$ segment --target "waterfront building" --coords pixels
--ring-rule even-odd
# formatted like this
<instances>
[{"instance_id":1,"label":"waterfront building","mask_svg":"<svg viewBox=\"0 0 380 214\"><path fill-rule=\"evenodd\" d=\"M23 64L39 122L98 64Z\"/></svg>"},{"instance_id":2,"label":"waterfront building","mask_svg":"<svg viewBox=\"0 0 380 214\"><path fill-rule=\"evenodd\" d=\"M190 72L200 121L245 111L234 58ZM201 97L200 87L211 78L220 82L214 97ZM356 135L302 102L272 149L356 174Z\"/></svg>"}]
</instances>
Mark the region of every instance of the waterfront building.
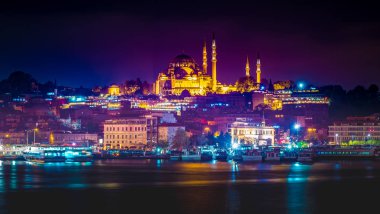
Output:
<instances>
[{"instance_id":1,"label":"waterfront building","mask_svg":"<svg viewBox=\"0 0 380 214\"><path fill-rule=\"evenodd\" d=\"M53 144L57 145L68 144L83 145L90 144L94 144L98 142L98 134L94 133L84 133L76 132L78 133L64 132L52 132L49 137L50 139L50 143Z\"/></svg>"},{"instance_id":2,"label":"waterfront building","mask_svg":"<svg viewBox=\"0 0 380 214\"><path fill-rule=\"evenodd\" d=\"M4 144L2 145L9 144L22 144L26 143L26 132L0 132L0 144Z\"/></svg>"},{"instance_id":3,"label":"waterfront building","mask_svg":"<svg viewBox=\"0 0 380 214\"><path fill-rule=\"evenodd\" d=\"M248 118L237 118L236 121L230 124L228 131L231 136L231 143L237 145L242 144L265 145L274 145L275 129L271 126L266 126L265 122L258 123Z\"/></svg>"},{"instance_id":4,"label":"waterfront building","mask_svg":"<svg viewBox=\"0 0 380 214\"><path fill-rule=\"evenodd\" d=\"M104 145L105 149L140 149L144 148L147 144L147 120L144 116L140 118L130 118L118 119L106 120L104 123Z\"/></svg>"},{"instance_id":5,"label":"waterfront building","mask_svg":"<svg viewBox=\"0 0 380 214\"><path fill-rule=\"evenodd\" d=\"M347 143L351 141L361 141L365 142L370 141L375 141L380 142L380 121L349 121L349 120L345 122L337 122L329 126L329 143L336 144Z\"/></svg>"},{"instance_id":6,"label":"waterfront building","mask_svg":"<svg viewBox=\"0 0 380 214\"><path fill-rule=\"evenodd\" d=\"M158 129L159 119L158 117L153 115L154 114L148 114L150 115L145 115L145 116L147 123L147 145L154 145L158 143Z\"/></svg>"}]
</instances>

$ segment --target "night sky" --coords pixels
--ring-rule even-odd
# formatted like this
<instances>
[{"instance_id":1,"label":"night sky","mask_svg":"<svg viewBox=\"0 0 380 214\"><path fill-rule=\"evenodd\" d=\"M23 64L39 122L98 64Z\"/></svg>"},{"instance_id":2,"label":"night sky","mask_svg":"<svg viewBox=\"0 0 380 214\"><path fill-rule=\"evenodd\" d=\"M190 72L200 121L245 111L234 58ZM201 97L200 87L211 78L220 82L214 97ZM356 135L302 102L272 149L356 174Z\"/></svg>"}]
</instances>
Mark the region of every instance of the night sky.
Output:
<instances>
[{"instance_id":1,"label":"night sky","mask_svg":"<svg viewBox=\"0 0 380 214\"><path fill-rule=\"evenodd\" d=\"M211 55L211 34L215 32L217 45L218 61L217 68L219 81L223 83L232 83L245 74L245 61L248 54L254 67L256 54L260 51L263 77L274 80L303 80L317 85L340 84L347 88L360 84L367 86L372 83L380 84L380 12L375 5L365 1L359 1L355 4L348 1L260 1L256 2L222 1L208 2L183 0L162 2L141 0L131 3L127 1L30 1L26 3L17 0L0 6L0 79L5 79L13 70L21 70L30 73L42 82L56 79L59 85L88 86L121 83L128 79L140 78L152 82L176 55L183 53L190 55L201 65L203 40L207 40L209 55Z\"/></svg>"}]
</instances>

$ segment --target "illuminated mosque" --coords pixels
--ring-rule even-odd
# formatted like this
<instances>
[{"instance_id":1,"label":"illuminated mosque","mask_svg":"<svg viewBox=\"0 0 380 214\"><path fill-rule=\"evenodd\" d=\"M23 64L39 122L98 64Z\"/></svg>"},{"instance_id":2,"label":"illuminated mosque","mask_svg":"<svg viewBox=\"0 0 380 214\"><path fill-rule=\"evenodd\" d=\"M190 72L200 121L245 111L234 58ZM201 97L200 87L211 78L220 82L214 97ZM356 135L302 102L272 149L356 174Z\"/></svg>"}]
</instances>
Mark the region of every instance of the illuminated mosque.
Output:
<instances>
[{"instance_id":1,"label":"illuminated mosque","mask_svg":"<svg viewBox=\"0 0 380 214\"><path fill-rule=\"evenodd\" d=\"M168 69L158 74L158 77L153 86L154 93L158 95L180 95L185 89L192 95L205 95L208 93L224 94L237 91L237 87L234 85L225 85L217 81L217 57L215 37L213 34L212 44L211 67L211 76L208 72L208 63L206 43L204 41L203 50L203 58L202 67L199 66L193 58L185 54L181 54L175 57L169 64ZM258 57L257 61L256 80L254 81L256 85L260 85L261 81L260 59ZM246 78L253 79L250 75L249 61L247 57L246 70ZM252 89L258 90L258 86Z\"/></svg>"},{"instance_id":2,"label":"illuminated mosque","mask_svg":"<svg viewBox=\"0 0 380 214\"><path fill-rule=\"evenodd\" d=\"M207 73L208 64L206 42L204 42L203 49L203 60L202 67L199 66L192 57L184 54L179 55L170 62L167 70L163 72L159 73L158 77L154 84L154 93L158 95L180 95L185 89L192 95L205 95L209 92L214 93L226 93L236 91L235 87L231 85L224 85L217 81L217 70L216 68L217 58L215 37L213 36L212 42L211 75Z\"/></svg>"}]
</instances>

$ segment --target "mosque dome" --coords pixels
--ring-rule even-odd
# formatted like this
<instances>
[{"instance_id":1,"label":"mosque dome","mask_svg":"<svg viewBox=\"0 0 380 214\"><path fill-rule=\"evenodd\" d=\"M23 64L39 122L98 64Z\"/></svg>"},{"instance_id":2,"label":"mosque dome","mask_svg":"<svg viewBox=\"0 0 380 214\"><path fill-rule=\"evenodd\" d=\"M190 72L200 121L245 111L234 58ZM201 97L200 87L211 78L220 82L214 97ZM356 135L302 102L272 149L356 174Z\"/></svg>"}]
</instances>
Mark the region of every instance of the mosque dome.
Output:
<instances>
[{"instance_id":1,"label":"mosque dome","mask_svg":"<svg viewBox=\"0 0 380 214\"><path fill-rule=\"evenodd\" d=\"M177 56L170 62L173 64L195 64L195 60L191 57L185 54L181 54Z\"/></svg>"},{"instance_id":2,"label":"mosque dome","mask_svg":"<svg viewBox=\"0 0 380 214\"><path fill-rule=\"evenodd\" d=\"M169 67L169 69L173 69L174 70L174 74L176 77L177 78L183 78L187 76L195 74L199 71L199 67L193 58L185 54L181 54L177 56L170 62Z\"/></svg>"}]
</instances>

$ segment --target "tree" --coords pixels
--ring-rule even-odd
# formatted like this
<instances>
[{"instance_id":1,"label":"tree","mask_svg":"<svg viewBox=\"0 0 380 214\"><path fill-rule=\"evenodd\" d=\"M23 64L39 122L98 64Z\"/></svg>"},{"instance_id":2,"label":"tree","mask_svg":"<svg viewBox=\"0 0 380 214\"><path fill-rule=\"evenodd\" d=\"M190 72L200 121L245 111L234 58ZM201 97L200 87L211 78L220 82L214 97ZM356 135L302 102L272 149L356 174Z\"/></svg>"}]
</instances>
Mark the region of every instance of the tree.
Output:
<instances>
[{"instance_id":1,"label":"tree","mask_svg":"<svg viewBox=\"0 0 380 214\"><path fill-rule=\"evenodd\" d=\"M21 71L14 71L16 72L12 72L6 80L1 81L0 90L0 92L5 93L10 93L14 95L22 94L26 93L30 93L38 89L38 85L36 80L29 74Z\"/></svg>"},{"instance_id":2,"label":"tree","mask_svg":"<svg viewBox=\"0 0 380 214\"><path fill-rule=\"evenodd\" d=\"M189 91L185 89L185 90L182 91L180 95L181 98L190 97L191 97L191 95Z\"/></svg>"},{"instance_id":3,"label":"tree","mask_svg":"<svg viewBox=\"0 0 380 214\"><path fill-rule=\"evenodd\" d=\"M255 81L253 77L241 77L235 84L238 91L242 93L245 92L249 92L258 88L257 83L256 85Z\"/></svg>"},{"instance_id":4,"label":"tree","mask_svg":"<svg viewBox=\"0 0 380 214\"><path fill-rule=\"evenodd\" d=\"M183 129L177 129L177 130L173 139L173 142L171 147L178 150L181 150L185 148L188 148L189 144L189 139L187 135L185 130Z\"/></svg>"}]
</instances>

